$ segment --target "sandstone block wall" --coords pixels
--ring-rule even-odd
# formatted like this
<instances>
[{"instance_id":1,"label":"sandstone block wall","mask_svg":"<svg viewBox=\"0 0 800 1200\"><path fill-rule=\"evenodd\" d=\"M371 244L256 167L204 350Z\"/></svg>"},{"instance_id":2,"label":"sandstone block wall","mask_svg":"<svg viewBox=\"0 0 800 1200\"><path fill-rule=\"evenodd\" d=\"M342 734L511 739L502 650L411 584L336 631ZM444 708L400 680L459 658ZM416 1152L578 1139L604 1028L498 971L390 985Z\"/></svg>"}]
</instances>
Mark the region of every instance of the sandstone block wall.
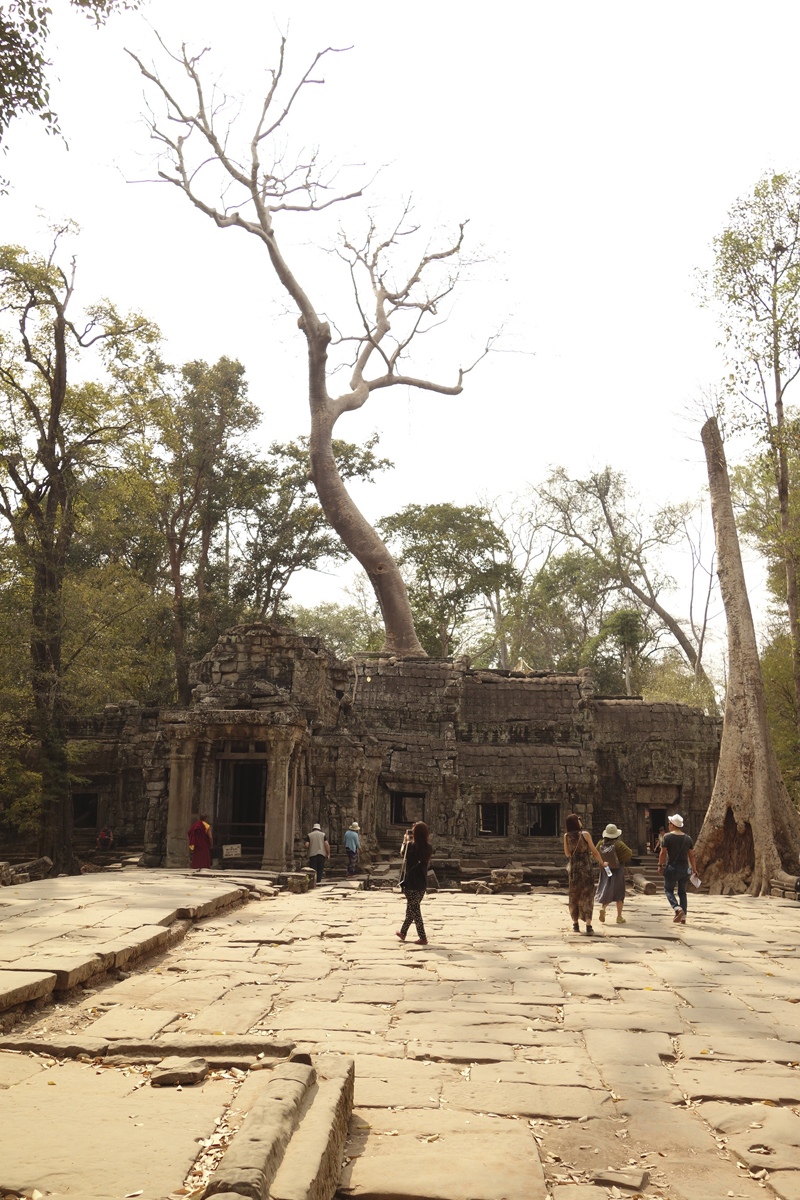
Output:
<instances>
[{"instance_id":1,"label":"sandstone block wall","mask_svg":"<svg viewBox=\"0 0 800 1200\"><path fill-rule=\"evenodd\" d=\"M528 834L537 805L556 806L559 835L567 812L576 811L597 834L612 819L631 835L641 820L643 796L675 795L693 825L701 819L711 795L719 745L720 723L687 706L595 697L589 672L567 675L471 670L466 657L455 661L403 660L364 655L341 663L319 640L260 623L231 629L192 671L195 701L191 710L159 713L132 705L115 707L72 731L87 747L83 770L102 795L102 817L145 843L148 864L163 861L169 787L167 730L189 725L208 757L219 753L218 733L221 711L244 722L255 741L277 722L305 722L306 731L289 764L290 786L296 788L295 855L303 858L302 839L316 820L328 832L334 851L342 847L344 832L353 820L359 821L365 853L397 849L403 829L402 813L426 819L440 849L475 858L530 859L546 840ZM487 815L501 822L502 835L480 832Z\"/></svg>"}]
</instances>

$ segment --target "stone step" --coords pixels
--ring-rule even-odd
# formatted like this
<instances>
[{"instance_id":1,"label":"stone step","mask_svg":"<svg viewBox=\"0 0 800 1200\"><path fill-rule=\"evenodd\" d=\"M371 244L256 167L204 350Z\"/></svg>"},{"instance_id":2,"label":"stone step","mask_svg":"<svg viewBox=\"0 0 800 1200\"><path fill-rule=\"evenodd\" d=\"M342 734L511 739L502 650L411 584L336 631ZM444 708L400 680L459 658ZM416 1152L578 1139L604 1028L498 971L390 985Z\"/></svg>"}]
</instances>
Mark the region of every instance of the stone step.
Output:
<instances>
[{"instance_id":1,"label":"stone step","mask_svg":"<svg viewBox=\"0 0 800 1200\"><path fill-rule=\"evenodd\" d=\"M298 1062L282 1064L269 1071L260 1092L208 1183L204 1196L268 1197L272 1200L332 1200L338 1184L344 1144L353 1107L354 1085L354 1063L351 1057L331 1061L326 1057L323 1065L316 1067Z\"/></svg>"}]
</instances>

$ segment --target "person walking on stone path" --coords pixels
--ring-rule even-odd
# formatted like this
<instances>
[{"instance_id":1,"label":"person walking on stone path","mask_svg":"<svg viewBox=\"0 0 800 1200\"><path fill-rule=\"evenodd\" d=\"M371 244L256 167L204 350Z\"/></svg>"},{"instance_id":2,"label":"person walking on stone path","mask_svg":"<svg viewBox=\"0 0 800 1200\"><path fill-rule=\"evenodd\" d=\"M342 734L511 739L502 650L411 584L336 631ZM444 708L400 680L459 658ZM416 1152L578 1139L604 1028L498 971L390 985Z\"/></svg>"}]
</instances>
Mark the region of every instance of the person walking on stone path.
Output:
<instances>
[{"instance_id":1,"label":"person walking on stone path","mask_svg":"<svg viewBox=\"0 0 800 1200\"><path fill-rule=\"evenodd\" d=\"M417 944L424 946L428 944L421 912L421 903L426 893L428 864L433 852L430 844L427 824L419 820L405 836L403 844L405 849L404 868L400 884L406 899L406 915L401 929L397 931L397 937L404 942L408 931L413 921L418 934Z\"/></svg>"},{"instance_id":2,"label":"person walking on stone path","mask_svg":"<svg viewBox=\"0 0 800 1200\"><path fill-rule=\"evenodd\" d=\"M583 830L580 817L576 814L570 814L566 819L566 831L564 837L564 851L568 860L569 888L569 909L573 924L573 932L579 932L579 919L586 923L586 934L591 936L593 932L592 921L594 898L594 881L592 863L592 856L603 866L603 861L598 852L588 831Z\"/></svg>"},{"instance_id":3,"label":"person walking on stone path","mask_svg":"<svg viewBox=\"0 0 800 1200\"><path fill-rule=\"evenodd\" d=\"M305 842L305 847L309 854L309 865L316 871L317 883L321 883L326 862L330 857L330 845L323 832L319 823L315 823Z\"/></svg>"},{"instance_id":4,"label":"person walking on stone path","mask_svg":"<svg viewBox=\"0 0 800 1200\"><path fill-rule=\"evenodd\" d=\"M605 923L606 915L606 907L612 902L616 903L617 913L616 922L620 924L627 923L622 914L625 897L625 865L632 856L632 852L622 840L621 830L611 822L606 827L597 848L604 865L611 870L610 876L604 868L601 872L595 900L600 907L599 920Z\"/></svg>"},{"instance_id":5,"label":"person walking on stone path","mask_svg":"<svg viewBox=\"0 0 800 1200\"><path fill-rule=\"evenodd\" d=\"M359 829L359 823L354 821L344 835L344 839L345 849L348 860L347 873L349 877L354 876L358 863L360 846Z\"/></svg>"},{"instance_id":6,"label":"person walking on stone path","mask_svg":"<svg viewBox=\"0 0 800 1200\"><path fill-rule=\"evenodd\" d=\"M686 884L692 873L697 871L692 838L683 832L684 821L681 815L676 814L668 818L669 833L665 835L659 857L659 873L663 874L665 894L674 911L673 922L678 923L685 923L687 910L687 899ZM677 885L678 898L674 897Z\"/></svg>"},{"instance_id":7,"label":"person walking on stone path","mask_svg":"<svg viewBox=\"0 0 800 1200\"><path fill-rule=\"evenodd\" d=\"M205 815L201 814L188 831L189 848L191 853L191 867L196 870L211 867L211 849L213 845L213 839L210 826Z\"/></svg>"}]
</instances>

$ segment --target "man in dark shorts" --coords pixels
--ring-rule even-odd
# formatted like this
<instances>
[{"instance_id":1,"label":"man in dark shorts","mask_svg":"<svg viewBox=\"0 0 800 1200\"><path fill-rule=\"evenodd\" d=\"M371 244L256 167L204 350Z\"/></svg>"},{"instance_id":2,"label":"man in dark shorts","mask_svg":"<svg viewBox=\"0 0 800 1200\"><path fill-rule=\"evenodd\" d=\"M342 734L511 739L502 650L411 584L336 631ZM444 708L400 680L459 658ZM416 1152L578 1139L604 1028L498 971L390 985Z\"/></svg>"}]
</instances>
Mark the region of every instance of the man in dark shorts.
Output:
<instances>
[{"instance_id":1,"label":"man in dark shorts","mask_svg":"<svg viewBox=\"0 0 800 1200\"><path fill-rule=\"evenodd\" d=\"M676 814L668 818L669 832L664 836L659 857L659 873L663 874L665 894L675 912L674 923L685 923L687 908L687 900L686 885L692 873L697 871L691 836L683 832L683 818ZM676 885L678 892L678 898L674 897Z\"/></svg>"}]
</instances>

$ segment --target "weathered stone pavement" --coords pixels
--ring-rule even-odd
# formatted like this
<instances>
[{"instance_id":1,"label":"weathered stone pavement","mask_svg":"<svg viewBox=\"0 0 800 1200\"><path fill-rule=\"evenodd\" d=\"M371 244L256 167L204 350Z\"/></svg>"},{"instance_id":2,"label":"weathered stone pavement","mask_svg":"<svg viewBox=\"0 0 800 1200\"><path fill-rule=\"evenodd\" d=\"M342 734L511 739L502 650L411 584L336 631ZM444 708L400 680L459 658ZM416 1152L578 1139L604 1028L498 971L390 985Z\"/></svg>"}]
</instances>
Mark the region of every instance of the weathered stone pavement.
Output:
<instances>
[{"instance_id":1,"label":"weathered stone pavement","mask_svg":"<svg viewBox=\"0 0 800 1200\"><path fill-rule=\"evenodd\" d=\"M127 978L56 994L56 1004L27 1015L0 1044L52 1048L52 1055L0 1050L0 1188L96 1197L199 1195L222 1151L274 1073L256 1068L291 1048L310 1052L319 1079L334 1078L344 1056L355 1059L355 1104L339 1187L340 1196L372 1200L599 1200L606 1196L662 1196L677 1200L765 1197L800 1200L800 960L797 949L798 906L790 901L692 897L691 923L677 928L663 896L635 897L626 905L627 925L598 925L595 939L572 934L563 895L473 896L445 891L427 896L424 911L430 946L401 945L395 936L404 908L400 895L334 887L231 909L198 922L179 943L139 963ZM176 1045L187 1054L210 1044L220 1050L205 1081L180 1090L150 1087L148 1063L174 1053ZM81 1049L86 1061L55 1058L55 1047ZM59 880L63 894L80 889L85 880ZM128 874L132 887L148 874Z\"/></svg>"}]
</instances>

